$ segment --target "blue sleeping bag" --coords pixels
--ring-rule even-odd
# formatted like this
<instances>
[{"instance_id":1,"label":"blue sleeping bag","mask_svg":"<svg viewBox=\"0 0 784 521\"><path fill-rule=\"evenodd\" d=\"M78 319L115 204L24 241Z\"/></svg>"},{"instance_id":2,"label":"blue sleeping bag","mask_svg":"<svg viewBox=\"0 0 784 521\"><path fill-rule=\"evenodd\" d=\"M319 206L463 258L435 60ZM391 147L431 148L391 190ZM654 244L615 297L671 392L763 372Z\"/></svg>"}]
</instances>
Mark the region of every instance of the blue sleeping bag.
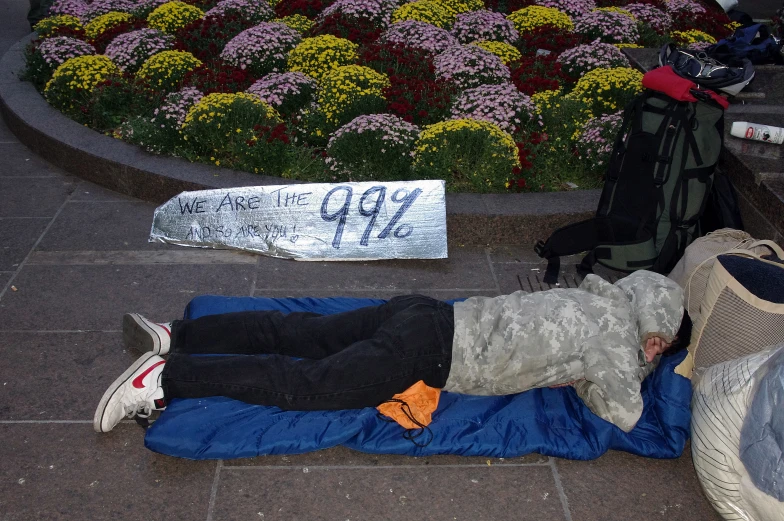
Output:
<instances>
[{"instance_id":1,"label":"blue sleeping bag","mask_svg":"<svg viewBox=\"0 0 784 521\"><path fill-rule=\"evenodd\" d=\"M423 456L441 454L494 457L514 457L536 452L545 455L584 460L597 458L609 449L621 450L642 456L661 458L679 458L689 435L691 382L672 371L686 357L684 352L663 359L659 367L641 384L645 411L636 426L629 434L593 414L582 402L571 387L534 389L520 394L505 396L472 396L443 392L431 423L432 441L422 448L403 437L405 429L378 417L376 408L335 411L284 411L276 407L252 405L222 397L173 400L148 430L145 439L146 448L163 454L192 459L226 459L275 454L298 454L340 445L363 452ZM247 310L306 311L329 314L385 302L377 299L343 298L267 298L200 296L191 301L185 310L185 318L196 318L205 315Z\"/></svg>"}]
</instances>

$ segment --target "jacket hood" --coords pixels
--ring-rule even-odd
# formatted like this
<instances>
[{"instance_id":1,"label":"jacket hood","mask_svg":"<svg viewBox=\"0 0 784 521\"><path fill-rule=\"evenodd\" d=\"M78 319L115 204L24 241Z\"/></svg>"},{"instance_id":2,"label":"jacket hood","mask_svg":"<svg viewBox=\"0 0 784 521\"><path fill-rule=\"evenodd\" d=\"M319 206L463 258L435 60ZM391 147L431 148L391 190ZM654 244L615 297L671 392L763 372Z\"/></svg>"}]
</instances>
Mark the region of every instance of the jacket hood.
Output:
<instances>
[{"instance_id":1,"label":"jacket hood","mask_svg":"<svg viewBox=\"0 0 784 521\"><path fill-rule=\"evenodd\" d=\"M674 281L662 275L648 271L640 270L616 282L616 286L622 290L632 305L633 311L637 319L641 346L644 346L648 339L655 336L661 337L667 342L672 342L680 327L684 311L684 294L682 288Z\"/></svg>"}]
</instances>

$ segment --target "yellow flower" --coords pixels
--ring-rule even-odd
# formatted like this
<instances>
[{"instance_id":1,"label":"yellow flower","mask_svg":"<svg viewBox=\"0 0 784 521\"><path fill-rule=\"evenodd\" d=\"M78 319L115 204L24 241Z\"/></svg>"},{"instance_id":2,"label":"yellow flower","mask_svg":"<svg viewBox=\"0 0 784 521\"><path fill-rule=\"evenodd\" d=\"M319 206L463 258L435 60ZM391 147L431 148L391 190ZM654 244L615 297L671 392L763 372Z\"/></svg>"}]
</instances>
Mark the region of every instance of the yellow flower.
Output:
<instances>
[{"instance_id":1,"label":"yellow flower","mask_svg":"<svg viewBox=\"0 0 784 521\"><path fill-rule=\"evenodd\" d=\"M484 3L480 0L433 0L448 10L455 15L472 11L482 10L485 9Z\"/></svg>"},{"instance_id":2,"label":"yellow flower","mask_svg":"<svg viewBox=\"0 0 784 521\"><path fill-rule=\"evenodd\" d=\"M272 21L282 23L304 35L315 26L315 22L300 14L296 14L273 20Z\"/></svg>"},{"instance_id":3,"label":"yellow flower","mask_svg":"<svg viewBox=\"0 0 784 521\"><path fill-rule=\"evenodd\" d=\"M127 13L126 13L112 11L99 16L90 21L85 27L85 33L88 38L95 39L107 30L123 23L130 22L133 20L133 16Z\"/></svg>"},{"instance_id":4,"label":"yellow flower","mask_svg":"<svg viewBox=\"0 0 784 521\"><path fill-rule=\"evenodd\" d=\"M505 65L509 65L512 62L522 58L520 51L508 43L496 41L482 41L478 42L474 42L471 44L481 48L499 57Z\"/></svg>"},{"instance_id":5,"label":"yellow flower","mask_svg":"<svg viewBox=\"0 0 784 521\"><path fill-rule=\"evenodd\" d=\"M273 108L266 103L261 101L259 97L248 93L241 92L239 93L214 93L206 95L198 102L190 108L183 124L183 129L186 130L197 122L200 121L206 124L216 122L219 129L221 120L240 103L249 103L253 106L260 108L262 112L261 116L272 121L280 122L280 116Z\"/></svg>"},{"instance_id":6,"label":"yellow flower","mask_svg":"<svg viewBox=\"0 0 784 521\"><path fill-rule=\"evenodd\" d=\"M716 39L707 33L695 29L691 29L686 31L673 31L670 36L680 45L686 45L699 42L703 42L712 44L716 43Z\"/></svg>"},{"instance_id":7,"label":"yellow flower","mask_svg":"<svg viewBox=\"0 0 784 521\"><path fill-rule=\"evenodd\" d=\"M45 95L52 89L58 88L57 85L65 84L69 89L78 88L90 91L99 83L103 81L113 74L119 74L120 70L109 58L104 55L88 55L69 59L62 63L55 71L52 77L45 87Z\"/></svg>"},{"instance_id":8,"label":"yellow flower","mask_svg":"<svg viewBox=\"0 0 784 521\"><path fill-rule=\"evenodd\" d=\"M304 73L318 80L332 69L353 63L357 60L358 45L346 39L336 37L332 35L323 35L310 38L304 38L288 55L288 67L290 71L296 71Z\"/></svg>"},{"instance_id":9,"label":"yellow flower","mask_svg":"<svg viewBox=\"0 0 784 521\"><path fill-rule=\"evenodd\" d=\"M512 22L516 30L521 33L529 32L531 30L543 26L548 25L571 31L574 27L571 19L567 14L562 12L555 8L533 5L518 10L508 15L507 19Z\"/></svg>"},{"instance_id":10,"label":"yellow flower","mask_svg":"<svg viewBox=\"0 0 784 521\"><path fill-rule=\"evenodd\" d=\"M412 20L425 22L440 28L445 29L449 28L454 22L455 18L458 13L441 1L431 0L420 0L413 2L404 4L393 12L391 21L393 24L401 21Z\"/></svg>"},{"instance_id":11,"label":"yellow flower","mask_svg":"<svg viewBox=\"0 0 784 521\"><path fill-rule=\"evenodd\" d=\"M171 34L190 23L203 17L204 13L198 8L181 1L173 1L162 4L150 13L147 18L149 27Z\"/></svg>"},{"instance_id":12,"label":"yellow flower","mask_svg":"<svg viewBox=\"0 0 784 521\"><path fill-rule=\"evenodd\" d=\"M166 50L153 55L148 60L144 62L137 73L138 77L157 82L162 88L167 89L173 88L177 86L187 72L192 70L201 65L203 63L188 52L182 51Z\"/></svg>"},{"instance_id":13,"label":"yellow flower","mask_svg":"<svg viewBox=\"0 0 784 521\"><path fill-rule=\"evenodd\" d=\"M85 29L77 17L69 15L57 15L40 20L33 28L40 38L46 38L50 36L59 29L64 28L72 29L77 31Z\"/></svg>"},{"instance_id":14,"label":"yellow flower","mask_svg":"<svg viewBox=\"0 0 784 521\"><path fill-rule=\"evenodd\" d=\"M618 100L624 100L642 92L642 73L630 67L619 67L607 69L601 68L589 71L576 83L572 91L566 97L583 101L587 109L593 108L608 112L620 109ZM600 94L605 92L609 93L606 97Z\"/></svg>"},{"instance_id":15,"label":"yellow flower","mask_svg":"<svg viewBox=\"0 0 784 521\"><path fill-rule=\"evenodd\" d=\"M622 14L630 18L635 21L637 21L636 17L629 11L616 6L608 7L597 8L593 10L595 11L614 12Z\"/></svg>"},{"instance_id":16,"label":"yellow flower","mask_svg":"<svg viewBox=\"0 0 784 521\"><path fill-rule=\"evenodd\" d=\"M373 98L383 100L383 89L389 86L390 82L387 76L365 66L353 65L346 65L333 70L325 74L321 80L321 88L318 95L317 102L320 110L325 116L328 122L337 123L345 111L355 103L361 100L369 100Z\"/></svg>"},{"instance_id":17,"label":"yellow flower","mask_svg":"<svg viewBox=\"0 0 784 521\"><path fill-rule=\"evenodd\" d=\"M537 113L542 113L543 108L550 109L554 106L557 107L561 106L554 101L561 95L561 89L557 89L555 90L547 90L534 93L531 98L535 105Z\"/></svg>"}]
</instances>

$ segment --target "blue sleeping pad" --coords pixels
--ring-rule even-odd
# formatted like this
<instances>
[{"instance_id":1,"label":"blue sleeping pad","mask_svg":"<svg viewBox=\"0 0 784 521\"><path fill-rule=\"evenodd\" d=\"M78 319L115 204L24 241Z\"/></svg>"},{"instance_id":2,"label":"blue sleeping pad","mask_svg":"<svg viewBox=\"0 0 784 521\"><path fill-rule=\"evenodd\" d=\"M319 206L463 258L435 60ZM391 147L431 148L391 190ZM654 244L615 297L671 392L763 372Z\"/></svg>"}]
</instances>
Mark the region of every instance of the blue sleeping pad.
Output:
<instances>
[{"instance_id":1,"label":"blue sleeping pad","mask_svg":"<svg viewBox=\"0 0 784 521\"><path fill-rule=\"evenodd\" d=\"M379 418L375 408L335 411L284 411L276 407L252 405L222 397L198 399L175 399L147 431L144 445L155 452L190 459L226 459L275 454L298 454L340 445L363 452L420 456L443 454L510 458L535 452L545 455L584 460L597 458L609 449L621 450L642 456L661 458L679 458L689 435L691 382L672 371L685 357L685 351L674 356L663 358L659 368L641 384L645 410L636 427L628 434L593 414L582 402L571 387L535 389L514 395L487 397L443 392L430 426L433 436L428 446L420 447L403 438L404 428ZM329 314L385 302L377 299L341 298L267 298L200 296L191 301L185 310L185 318L196 318L204 315L249 310L305 311Z\"/></svg>"}]
</instances>

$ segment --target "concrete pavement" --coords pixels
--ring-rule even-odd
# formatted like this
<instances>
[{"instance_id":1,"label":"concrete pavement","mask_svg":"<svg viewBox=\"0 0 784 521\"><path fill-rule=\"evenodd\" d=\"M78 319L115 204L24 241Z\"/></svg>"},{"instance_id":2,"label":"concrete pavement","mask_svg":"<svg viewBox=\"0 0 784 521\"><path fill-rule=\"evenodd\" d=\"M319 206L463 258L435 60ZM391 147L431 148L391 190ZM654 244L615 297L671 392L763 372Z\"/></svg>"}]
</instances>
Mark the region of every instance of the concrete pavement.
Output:
<instances>
[{"instance_id":1,"label":"concrete pavement","mask_svg":"<svg viewBox=\"0 0 784 521\"><path fill-rule=\"evenodd\" d=\"M194 250L146 242L154 205L110 192L60 171L32 153L0 122L0 462L0 519L4 520L341 520L369 519L626 521L663 519L697 521L718 519L700 491L688 451L677 460L651 460L613 452L591 462L569 461L535 455L505 460L448 456L427 458L369 455L338 448L305 455L260 457L253 460L193 462L158 455L143 448L143 431L131 421L102 436L94 433L91 426L92 412L105 387L136 358L121 346L121 314L135 310L160 321L179 316L190 298L203 293L243 296L361 296L385 298L415 291L441 298L545 289L538 279L541 265L527 248L494 244L487 247L463 247L450 243L450 259L435 261L392 261L357 263L301 263L231 252ZM24 0L1 0L0 5L0 54L27 32Z\"/></svg>"}]
</instances>

